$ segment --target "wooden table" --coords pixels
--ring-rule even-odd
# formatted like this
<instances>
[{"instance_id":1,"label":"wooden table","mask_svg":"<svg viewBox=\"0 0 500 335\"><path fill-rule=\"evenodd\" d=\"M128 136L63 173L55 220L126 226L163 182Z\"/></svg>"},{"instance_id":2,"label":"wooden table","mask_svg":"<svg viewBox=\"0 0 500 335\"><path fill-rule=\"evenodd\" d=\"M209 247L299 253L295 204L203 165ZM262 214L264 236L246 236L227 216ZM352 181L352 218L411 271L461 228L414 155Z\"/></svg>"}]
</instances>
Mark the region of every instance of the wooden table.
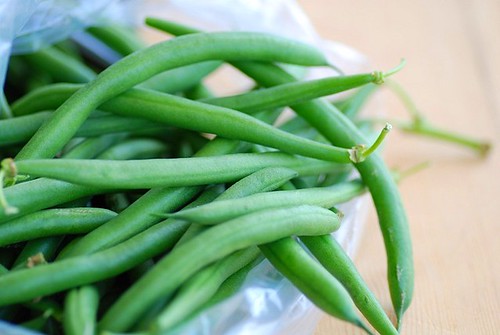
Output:
<instances>
[{"instance_id":1,"label":"wooden table","mask_svg":"<svg viewBox=\"0 0 500 335\"><path fill-rule=\"evenodd\" d=\"M404 56L408 62L406 68L395 77L410 93L420 108L434 124L491 141L495 145L487 158L480 159L467 150L425 139L394 132L390 135L386 150L386 156L390 166L404 168L423 161L431 161L431 167L404 181L401 185L401 191L411 224L416 274L416 282L414 300L404 319L402 334L500 334L500 328L500 177L500 42L500 2L493 0L417 1L401 0L371 1L353 0L349 1L303 0L301 4L322 37L345 43L359 50L370 58L375 69L389 69ZM374 211L372 210L356 262L362 274L388 311L391 307L386 281L385 257ZM352 326L325 316L314 335L364 334ZM389 117L405 117L405 112L401 104L389 93L384 93L387 111Z\"/></svg>"}]
</instances>

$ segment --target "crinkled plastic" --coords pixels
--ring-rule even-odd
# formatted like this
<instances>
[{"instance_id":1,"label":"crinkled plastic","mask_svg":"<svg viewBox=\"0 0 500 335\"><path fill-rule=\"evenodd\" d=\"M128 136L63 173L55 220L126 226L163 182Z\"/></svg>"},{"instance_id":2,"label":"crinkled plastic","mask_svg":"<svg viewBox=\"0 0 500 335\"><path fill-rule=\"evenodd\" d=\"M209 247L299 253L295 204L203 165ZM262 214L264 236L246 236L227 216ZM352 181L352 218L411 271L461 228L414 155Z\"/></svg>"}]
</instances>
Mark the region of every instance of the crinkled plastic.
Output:
<instances>
[{"instance_id":1,"label":"crinkled plastic","mask_svg":"<svg viewBox=\"0 0 500 335\"><path fill-rule=\"evenodd\" d=\"M90 1L24 0L4 0L0 5L0 80L2 84L6 65L5 60L10 51L17 53L29 52L62 39L90 24L94 24L104 17L138 23L148 14L182 22L206 30L247 30L268 32L304 41L323 49L330 61L346 73L354 73L367 69L367 60L356 51L342 44L323 40L317 35L311 23L295 1L283 0L169 0L120 2L111 0ZM307 335L313 333L322 313L287 280L280 275L266 260L250 272L241 289L236 295L204 312L184 326L177 334L188 335L255 335ZM334 235L349 255L354 256L366 217L368 198L363 196L339 207L345 215L341 227ZM33 335L33 333L0 322L0 334L13 335ZM307 77L319 77L332 74L330 68L308 72ZM133 17L130 13L140 14Z\"/></svg>"}]
</instances>

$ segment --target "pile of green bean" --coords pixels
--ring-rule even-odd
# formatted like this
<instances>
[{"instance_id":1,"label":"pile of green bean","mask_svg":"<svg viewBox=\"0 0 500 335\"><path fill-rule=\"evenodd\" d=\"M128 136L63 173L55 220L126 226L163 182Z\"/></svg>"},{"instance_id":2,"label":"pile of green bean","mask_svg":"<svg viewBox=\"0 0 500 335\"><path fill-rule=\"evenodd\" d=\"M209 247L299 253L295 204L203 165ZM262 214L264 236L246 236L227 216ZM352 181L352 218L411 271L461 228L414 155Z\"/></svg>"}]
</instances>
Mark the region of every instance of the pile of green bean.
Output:
<instances>
[{"instance_id":1,"label":"pile of green bean","mask_svg":"<svg viewBox=\"0 0 500 335\"><path fill-rule=\"evenodd\" d=\"M173 37L147 47L131 31L116 27L91 27L85 33L122 58L109 65L71 39L29 55L11 57L4 95L9 103L0 121L1 173L0 202L0 320L47 334L172 334L209 307L237 292L247 273L265 258L309 299L327 313L372 333L397 334L403 314L410 304L414 285L410 231L394 178L376 150L391 127L387 124L380 133L357 126L353 118L374 89L397 70L337 76L305 81L288 72L286 64L304 67L332 67L321 52L308 45L263 33L243 32L204 33L172 22L149 18L146 23L169 34ZM342 223L336 207L369 191L376 207L387 253L388 281L396 320L391 320L336 240L331 235ZM204 80L224 64L235 68L255 82L253 89L232 96L216 97ZM337 104L320 98L349 90L348 98ZM285 122L276 122L283 112L290 116Z\"/></svg>"}]
</instances>

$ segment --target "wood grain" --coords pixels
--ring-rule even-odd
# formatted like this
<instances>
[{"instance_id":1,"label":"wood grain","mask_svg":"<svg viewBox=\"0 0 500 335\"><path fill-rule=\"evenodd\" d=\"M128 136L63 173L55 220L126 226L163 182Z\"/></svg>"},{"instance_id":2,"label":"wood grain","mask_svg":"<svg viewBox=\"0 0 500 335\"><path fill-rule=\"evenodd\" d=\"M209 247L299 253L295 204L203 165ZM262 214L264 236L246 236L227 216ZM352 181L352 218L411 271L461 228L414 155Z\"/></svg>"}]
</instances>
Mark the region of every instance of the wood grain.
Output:
<instances>
[{"instance_id":1,"label":"wood grain","mask_svg":"<svg viewBox=\"0 0 500 335\"><path fill-rule=\"evenodd\" d=\"M384 69L392 67L402 56L408 60L407 66L396 78L410 93L420 108L434 124L473 136L486 139L493 143L493 150L487 158L480 159L467 150L429 140L394 132L390 136L385 155L391 166L405 168L423 161L431 161L431 167L404 181L400 187L411 225L416 273L416 284L414 300L404 319L402 334L498 334L500 327L500 241L500 157L498 147L500 143L500 47L498 36L500 29L500 2L492 0L473 0L415 1L403 0L370 1L354 0L349 1L303 0L300 3L321 35L326 38L342 42L359 50L370 58L374 67ZM385 256L375 214L372 209L360 250L355 261L366 280L390 313L391 308L386 281ZM314 335L364 334L360 330L325 315ZM401 104L387 91L383 96L388 115L392 117L404 117L405 113Z\"/></svg>"}]
</instances>

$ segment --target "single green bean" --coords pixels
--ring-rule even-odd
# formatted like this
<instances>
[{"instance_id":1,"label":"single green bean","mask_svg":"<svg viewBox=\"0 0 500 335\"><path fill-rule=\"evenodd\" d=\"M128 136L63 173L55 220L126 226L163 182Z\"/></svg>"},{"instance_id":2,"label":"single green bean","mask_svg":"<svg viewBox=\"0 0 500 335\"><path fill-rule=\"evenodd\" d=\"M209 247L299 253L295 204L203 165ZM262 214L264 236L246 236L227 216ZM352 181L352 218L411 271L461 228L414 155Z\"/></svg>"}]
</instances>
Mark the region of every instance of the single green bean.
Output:
<instances>
[{"instance_id":1,"label":"single green bean","mask_svg":"<svg viewBox=\"0 0 500 335\"><path fill-rule=\"evenodd\" d=\"M103 26L92 26L87 28L87 30L90 34L106 44L109 47L123 56L125 56L146 47L146 45L136 34L136 32L124 26L114 25L105 25Z\"/></svg>"},{"instance_id":2,"label":"single green bean","mask_svg":"<svg viewBox=\"0 0 500 335\"><path fill-rule=\"evenodd\" d=\"M66 296L64 310L63 326L66 335L86 335L95 334L97 312L99 301L99 294L96 288L92 286L84 286L80 288L71 290Z\"/></svg>"},{"instance_id":3,"label":"single green bean","mask_svg":"<svg viewBox=\"0 0 500 335\"><path fill-rule=\"evenodd\" d=\"M368 287L352 262L349 257L331 235L326 235L322 236L308 237L305 236L301 238L302 241L315 257L325 268L329 272L340 281L349 293L357 307L374 328L381 334L391 334L395 335L399 333L393 325L375 296Z\"/></svg>"},{"instance_id":4,"label":"single green bean","mask_svg":"<svg viewBox=\"0 0 500 335\"><path fill-rule=\"evenodd\" d=\"M47 112L41 112L31 115L24 116L0 120L0 145L2 147L26 142L40 127L50 116L51 112L45 111Z\"/></svg>"},{"instance_id":5,"label":"single green bean","mask_svg":"<svg viewBox=\"0 0 500 335\"><path fill-rule=\"evenodd\" d=\"M205 77L219 67L223 63L219 61L208 61L178 68L159 74L151 78L140 85L141 87L153 89L168 93L174 93L181 92L192 87L201 81ZM106 46L117 52L122 56L126 56L134 52L147 47L147 45L128 29L122 26L115 25L113 26L99 26L87 28L89 33L100 41L104 42Z\"/></svg>"},{"instance_id":6,"label":"single green bean","mask_svg":"<svg viewBox=\"0 0 500 335\"><path fill-rule=\"evenodd\" d=\"M239 251L224 258L205 268L194 275L184 284L180 288L173 299L159 315L156 322L160 329L170 329L182 323L184 319L198 309L212 297L223 282L230 276L257 258L261 251L256 247L250 247L250 248Z\"/></svg>"},{"instance_id":7,"label":"single green bean","mask_svg":"<svg viewBox=\"0 0 500 335\"><path fill-rule=\"evenodd\" d=\"M86 233L92 230L116 216L116 213L106 209L85 207L83 208L53 209L32 213L0 225L0 246L3 246L19 242L42 237L69 234L77 234Z\"/></svg>"},{"instance_id":8,"label":"single green bean","mask_svg":"<svg viewBox=\"0 0 500 335\"><path fill-rule=\"evenodd\" d=\"M253 59L257 60L295 63L299 65L309 65L316 66L327 65L325 58L320 52L313 48L297 42L264 34L233 32L223 32L221 33L198 34L172 39L133 53L112 65L98 75L96 79L92 81L73 95L59 108L55 111L51 119L44 124L18 154L17 159L49 158L54 157L61 148L73 137L77 130L93 110L106 101L159 73L177 67L207 60L225 59L230 60L243 60Z\"/></svg>"},{"instance_id":9,"label":"single green bean","mask_svg":"<svg viewBox=\"0 0 500 335\"><path fill-rule=\"evenodd\" d=\"M123 133L112 133L96 137L88 138L77 144L62 155L66 159L89 159L99 157L102 153L118 143L119 143L127 138L127 134Z\"/></svg>"},{"instance_id":10,"label":"single green bean","mask_svg":"<svg viewBox=\"0 0 500 335\"><path fill-rule=\"evenodd\" d=\"M237 199L220 201L166 215L166 216L181 219L200 224L208 225L220 223L236 217L260 210L285 206L291 206L305 204L329 208L357 197L365 192L365 186L360 180L354 180L323 188L313 188L285 191L278 191L263 193L258 193Z\"/></svg>"},{"instance_id":11,"label":"single green bean","mask_svg":"<svg viewBox=\"0 0 500 335\"><path fill-rule=\"evenodd\" d=\"M168 296L184 281L203 267L235 251L251 246L270 242L291 235L318 235L322 231L330 232L338 228L339 222L337 216L332 212L318 207L306 206L298 206L298 207L258 212L232 220L209 229L175 249L158 263L154 268L138 281L122 295L114 305L110 307L99 324L100 330L123 331L131 327L154 302L162 296ZM2 288L1 281L6 279L7 275L0 277L0 286ZM316 223L311 226L311 221ZM168 277L168 282L164 279Z\"/></svg>"},{"instance_id":12,"label":"single green bean","mask_svg":"<svg viewBox=\"0 0 500 335\"><path fill-rule=\"evenodd\" d=\"M29 241L24 247L23 249L16 259L11 269L17 269L26 268L31 263L50 261L54 258L63 240L63 237L57 236L53 236L51 237L41 238L34 240ZM34 261L31 259L32 257L36 257Z\"/></svg>"},{"instance_id":13,"label":"single green bean","mask_svg":"<svg viewBox=\"0 0 500 335\"><path fill-rule=\"evenodd\" d=\"M18 173L33 176L53 178L87 186L114 189L140 189L158 187L173 187L202 185L235 181L265 167L279 166L286 167L296 170L300 174L306 174L311 172L315 174L327 171L332 168L332 163L309 159L300 158L282 153L272 153L250 154L235 154L212 157L201 157L170 159L157 159L118 161L61 159L59 160L47 159L19 161L15 164Z\"/></svg>"},{"instance_id":14,"label":"single green bean","mask_svg":"<svg viewBox=\"0 0 500 335\"><path fill-rule=\"evenodd\" d=\"M329 314L340 319L347 321L369 332L367 328L357 314L351 299L343 286L309 255L305 251L292 237L287 237L278 241L260 245L259 248L267 259L307 297L317 306Z\"/></svg>"},{"instance_id":15,"label":"single green bean","mask_svg":"<svg viewBox=\"0 0 500 335\"><path fill-rule=\"evenodd\" d=\"M261 89L233 96L204 99L202 102L214 105L232 108L245 113L252 113L267 109L287 106L304 102L313 99L345 91L371 83L381 84L384 76L381 72L371 72L373 73L360 74L348 76L341 76L329 77L315 80L299 82L293 82L268 88Z\"/></svg>"},{"instance_id":16,"label":"single green bean","mask_svg":"<svg viewBox=\"0 0 500 335\"><path fill-rule=\"evenodd\" d=\"M145 138L134 138L123 142L111 147L99 155L99 159L112 160L142 159L149 159L157 157L160 157L167 152L167 146L162 142L157 140Z\"/></svg>"}]
</instances>

